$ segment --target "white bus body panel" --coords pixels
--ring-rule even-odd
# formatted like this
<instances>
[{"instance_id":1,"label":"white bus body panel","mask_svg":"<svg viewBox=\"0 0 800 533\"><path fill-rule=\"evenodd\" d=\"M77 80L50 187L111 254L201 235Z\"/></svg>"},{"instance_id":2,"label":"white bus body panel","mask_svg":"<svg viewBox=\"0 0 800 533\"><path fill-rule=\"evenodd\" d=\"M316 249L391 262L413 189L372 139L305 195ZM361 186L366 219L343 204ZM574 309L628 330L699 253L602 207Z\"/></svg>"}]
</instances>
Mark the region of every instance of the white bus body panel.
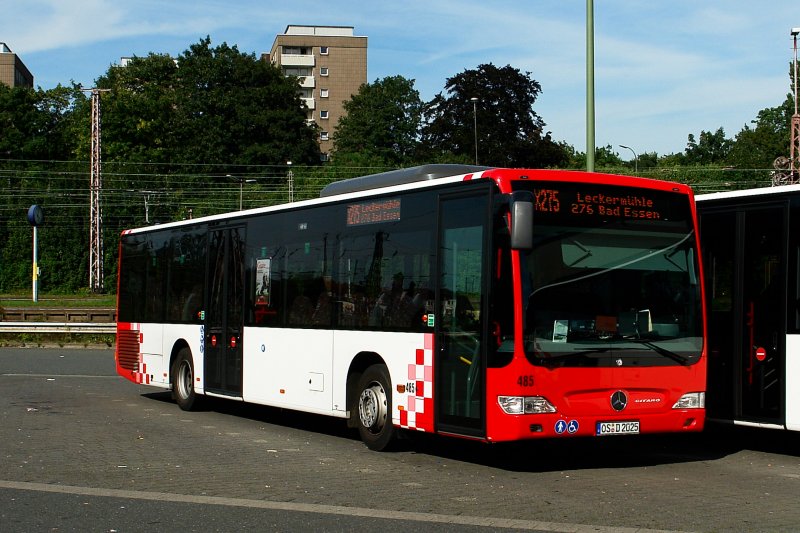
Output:
<instances>
[{"instance_id":1,"label":"white bus body panel","mask_svg":"<svg viewBox=\"0 0 800 533\"><path fill-rule=\"evenodd\" d=\"M392 380L393 407L392 418L395 425L400 423L399 408L407 409L408 395L398 391L398 385L407 385L410 366L415 366L418 351L425 348L425 335L421 333L404 333L357 331L304 330L275 328L244 328L243 399L248 402L343 417L348 415L346 396L347 376L352 362L358 354L366 352L377 354L386 364ZM431 386L426 395L432 395Z\"/></svg>"},{"instance_id":2,"label":"white bus body panel","mask_svg":"<svg viewBox=\"0 0 800 533\"><path fill-rule=\"evenodd\" d=\"M785 411L786 429L791 430L800 431L800 335L787 335L786 342L785 381L785 396L786 400L785 407Z\"/></svg>"},{"instance_id":3,"label":"white bus body panel","mask_svg":"<svg viewBox=\"0 0 800 533\"><path fill-rule=\"evenodd\" d=\"M334 332L330 330L266 328L245 328L243 339L243 401L331 415L332 381L331 354Z\"/></svg>"},{"instance_id":4,"label":"white bus body panel","mask_svg":"<svg viewBox=\"0 0 800 533\"><path fill-rule=\"evenodd\" d=\"M148 376L148 384L164 388L169 387L169 378L168 373L169 357L164 363L163 348L163 340L164 324L139 324L140 341L139 348L141 356L141 367L140 371ZM166 378L164 375L166 371Z\"/></svg>"},{"instance_id":5,"label":"white bus body panel","mask_svg":"<svg viewBox=\"0 0 800 533\"><path fill-rule=\"evenodd\" d=\"M203 326L187 324L163 324L145 323L136 325L140 335L140 343L139 347L144 370L149 377L149 384L164 388L170 388L170 358L174 344L179 341L185 341L189 346L193 357L196 391L203 393Z\"/></svg>"},{"instance_id":6,"label":"white bus body panel","mask_svg":"<svg viewBox=\"0 0 800 533\"><path fill-rule=\"evenodd\" d=\"M424 403L419 391L412 394L405 392L405 387L409 381L426 381L424 389L420 392L427 398L433 398L432 370L427 373L427 379L423 378L422 364L417 364L418 352L426 351L427 368L432 369L432 350L425 350L425 333L415 333L346 331L336 331L334 339L334 369L335 375L334 408L347 412L346 397L346 379L351 362L360 353L369 352L377 354L387 365L391 381L388 393L392 394L392 422L396 425L400 425L400 412L422 413ZM398 389L401 384L403 392Z\"/></svg>"}]
</instances>

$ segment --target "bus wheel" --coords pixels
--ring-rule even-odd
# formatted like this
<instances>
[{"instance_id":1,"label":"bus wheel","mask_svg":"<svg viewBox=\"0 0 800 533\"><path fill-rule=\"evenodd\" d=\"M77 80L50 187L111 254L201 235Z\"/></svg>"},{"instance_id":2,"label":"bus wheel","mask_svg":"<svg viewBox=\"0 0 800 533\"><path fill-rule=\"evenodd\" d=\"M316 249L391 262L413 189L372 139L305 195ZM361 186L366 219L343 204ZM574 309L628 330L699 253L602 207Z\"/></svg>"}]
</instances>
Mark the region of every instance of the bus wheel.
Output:
<instances>
[{"instance_id":1,"label":"bus wheel","mask_svg":"<svg viewBox=\"0 0 800 533\"><path fill-rule=\"evenodd\" d=\"M372 365L365 371L359 383L359 392L355 406L358 415L357 423L361 439L370 450L380 451L387 449L394 439L396 430L391 421L391 398L390 379L386 367L382 365Z\"/></svg>"},{"instance_id":2,"label":"bus wheel","mask_svg":"<svg viewBox=\"0 0 800 533\"><path fill-rule=\"evenodd\" d=\"M172 395L178 405L182 410L189 411L196 407L198 402L194 387L194 376L192 359L190 350L187 348L183 348L179 352L173 364L172 371Z\"/></svg>"}]
</instances>

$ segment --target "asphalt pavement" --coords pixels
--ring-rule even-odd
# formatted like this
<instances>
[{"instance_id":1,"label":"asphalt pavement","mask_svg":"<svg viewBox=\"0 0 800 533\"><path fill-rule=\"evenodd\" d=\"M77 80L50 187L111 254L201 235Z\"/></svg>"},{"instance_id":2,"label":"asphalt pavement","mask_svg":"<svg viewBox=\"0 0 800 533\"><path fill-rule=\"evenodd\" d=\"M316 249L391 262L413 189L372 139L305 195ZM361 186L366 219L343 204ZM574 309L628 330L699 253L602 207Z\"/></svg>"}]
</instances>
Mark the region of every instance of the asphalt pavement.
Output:
<instances>
[{"instance_id":1,"label":"asphalt pavement","mask_svg":"<svg viewBox=\"0 0 800 533\"><path fill-rule=\"evenodd\" d=\"M416 435L393 453L370 452L342 420L222 400L210 402L203 411L182 412L165 391L131 383L115 375L112 349L0 349L0 531L505 531L800 531L800 437L783 432L725 429L700 435L651 436L553 440L490 446L451 438Z\"/></svg>"}]
</instances>

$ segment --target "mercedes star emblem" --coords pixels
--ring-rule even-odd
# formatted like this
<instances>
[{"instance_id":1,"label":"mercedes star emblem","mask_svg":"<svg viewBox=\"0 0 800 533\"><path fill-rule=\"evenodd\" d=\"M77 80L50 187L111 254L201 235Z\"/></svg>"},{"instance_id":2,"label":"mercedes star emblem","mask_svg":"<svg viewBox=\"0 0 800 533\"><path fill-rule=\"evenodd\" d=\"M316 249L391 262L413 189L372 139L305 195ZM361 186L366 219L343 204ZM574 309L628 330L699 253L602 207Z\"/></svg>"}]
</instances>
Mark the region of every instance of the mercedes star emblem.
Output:
<instances>
[{"instance_id":1,"label":"mercedes star emblem","mask_svg":"<svg viewBox=\"0 0 800 533\"><path fill-rule=\"evenodd\" d=\"M627 405L628 401L627 395L623 391L619 390L612 394L610 401L612 408L617 411L621 411L625 409Z\"/></svg>"}]
</instances>

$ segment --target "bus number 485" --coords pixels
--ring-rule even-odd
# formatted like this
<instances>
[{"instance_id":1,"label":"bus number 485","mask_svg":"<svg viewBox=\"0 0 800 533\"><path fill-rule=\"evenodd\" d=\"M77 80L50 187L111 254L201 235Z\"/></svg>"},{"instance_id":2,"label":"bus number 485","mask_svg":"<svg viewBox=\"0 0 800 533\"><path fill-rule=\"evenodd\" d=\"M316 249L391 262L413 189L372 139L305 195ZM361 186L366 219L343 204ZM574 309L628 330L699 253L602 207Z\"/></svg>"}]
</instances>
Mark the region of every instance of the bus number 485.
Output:
<instances>
[{"instance_id":1,"label":"bus number 485","mask_svg":"<svg viewBox=\"0 0 800 533\"><path fill-rule=\"evenodd\" d=\"M517 385L523 387L532 387L534 384L534 379L532 375L522 375L520 376L519 376L517 381Z\"/></svg>"}]
</instances>

